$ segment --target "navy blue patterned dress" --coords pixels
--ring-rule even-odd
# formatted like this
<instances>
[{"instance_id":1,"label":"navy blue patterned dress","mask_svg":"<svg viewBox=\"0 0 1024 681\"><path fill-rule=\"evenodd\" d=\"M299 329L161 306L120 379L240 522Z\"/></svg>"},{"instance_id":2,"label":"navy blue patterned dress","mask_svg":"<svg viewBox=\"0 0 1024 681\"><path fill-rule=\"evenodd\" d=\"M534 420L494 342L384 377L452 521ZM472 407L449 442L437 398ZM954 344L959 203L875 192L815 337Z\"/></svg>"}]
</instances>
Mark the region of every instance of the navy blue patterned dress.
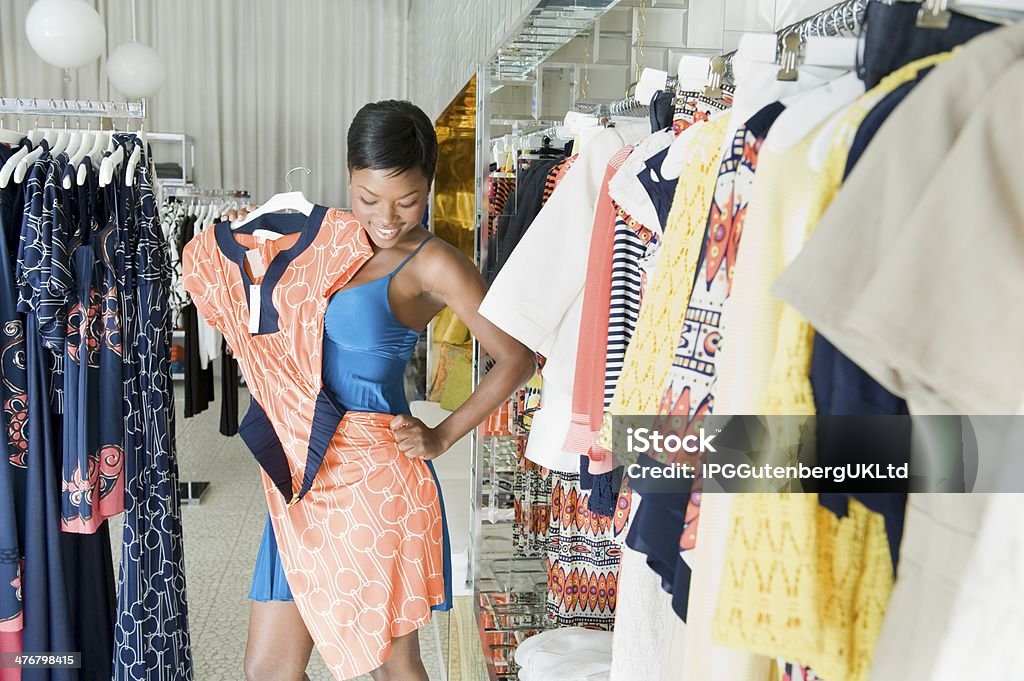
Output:
<instances>
[{"instance_id":1,"label":"navy blue patterned dress","mask_svg":"<svg viewBox=\"0 0 1024 681\"><path fill-rule=\"evenodd\" d=\"M20 226L23 201L20 188L11 184L0 191L0 378L0 401L2 405L4 453L0 458L0 631L19 631L22 627L21 564L24 535L24 503L27 445L24 429L27 418L27 377L25 370L24 319L17 311L13 272L12 250L20 239ZM13 150L0 144L0 165L6 162Z\"/></svg>"},{"instance_id":2,"label":"navy blue patterned dress","mask_svg":"<svg viewBox=\"0 0 1024 681\"><path fill-rule=\"evenodd\" d=\"M117 199L120 240L117 256L124 345L125 513L115 653L115 681L168 681L194 678L187 616L177 463L174 447L174 414L169 365L172 323L169 305L171 273L168 247L161 228L152 186L152 175L148 161L139 164L135 186L121 189L125 196Z\"/></svg>"}]
</instances>

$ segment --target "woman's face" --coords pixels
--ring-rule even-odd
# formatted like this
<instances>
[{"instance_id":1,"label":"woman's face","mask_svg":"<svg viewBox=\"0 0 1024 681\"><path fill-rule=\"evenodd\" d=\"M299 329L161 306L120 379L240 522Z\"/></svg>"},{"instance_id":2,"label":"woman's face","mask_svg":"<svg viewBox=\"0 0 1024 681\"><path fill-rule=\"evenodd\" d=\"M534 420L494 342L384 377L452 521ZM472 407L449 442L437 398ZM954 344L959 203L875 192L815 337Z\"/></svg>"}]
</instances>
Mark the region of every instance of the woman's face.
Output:
<instances>
[{"instance_id":1,"label":"woman's face","mask_svg":"<svg viewBox=\"0 0 1024 681\"><path fill-rule=\"evenodd\" d=\"M420 224L425 211L429 190L429 183L423 172L416 167L396 175L390 170L359 169L350 171L350 194L352 198L352 212L362 224L374 246L385 249L395 246L411 230Z\"/></svg>"}]
</instances>

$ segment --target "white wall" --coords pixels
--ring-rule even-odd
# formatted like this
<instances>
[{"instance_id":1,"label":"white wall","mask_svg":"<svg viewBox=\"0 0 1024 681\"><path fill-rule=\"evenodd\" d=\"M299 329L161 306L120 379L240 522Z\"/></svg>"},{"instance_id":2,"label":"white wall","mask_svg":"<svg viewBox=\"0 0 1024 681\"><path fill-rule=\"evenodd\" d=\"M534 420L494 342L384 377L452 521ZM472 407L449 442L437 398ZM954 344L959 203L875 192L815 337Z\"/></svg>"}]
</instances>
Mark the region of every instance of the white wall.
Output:
<instances>
[{"instance_id":1,"label":"white wall","mask_svg":"<svg viewBox=\"0 0 1024 681\"><path fill-rule=\"evenodd\" d=\"M432 119L436 118L476 71L478 64L491 54L510 29L516 26L520 18L537 4L537 0L412 0L409 18L409 45L410 49L409 94L411 100L425 110Z\"/></svg>"}]
</instances>

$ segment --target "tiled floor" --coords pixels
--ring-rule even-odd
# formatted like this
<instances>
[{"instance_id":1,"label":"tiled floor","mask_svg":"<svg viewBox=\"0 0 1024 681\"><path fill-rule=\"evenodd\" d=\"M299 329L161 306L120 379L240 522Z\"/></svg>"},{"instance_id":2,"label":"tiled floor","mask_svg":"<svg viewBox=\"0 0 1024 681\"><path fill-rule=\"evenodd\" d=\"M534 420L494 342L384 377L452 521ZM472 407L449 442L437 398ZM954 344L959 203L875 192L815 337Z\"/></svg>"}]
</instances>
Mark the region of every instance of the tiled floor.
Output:
<instances>
[{"instance_id":1,"label":"tiled floor","mask_svg":"<svg viewBox=\"0 0 1024 681\"><path fill-rule=\"evenodd\" d=\"M256 553L265 521L266 506L256 464L238 437L229 438L219 435L220 405L216 403L200 416L185 420L183 416L183 399L180 392L176 399L179 467L182 481L208 481L212 484L200 504L185 505L183 509L184 540L190 624L197 681L238 681L242 679L249 606L247 595ZM444 669L441 641L448 643L448 615L436 615L432 624L420 631L421 652L431 681L448 681ZM315 650L307 672L312 681L333 681ZM120 537L120 528L112 525L112 537ZM246 405L249 399L242 390L240 403ZM115 541L115 570L120 550Z\"/></svg>"}]
</instances>

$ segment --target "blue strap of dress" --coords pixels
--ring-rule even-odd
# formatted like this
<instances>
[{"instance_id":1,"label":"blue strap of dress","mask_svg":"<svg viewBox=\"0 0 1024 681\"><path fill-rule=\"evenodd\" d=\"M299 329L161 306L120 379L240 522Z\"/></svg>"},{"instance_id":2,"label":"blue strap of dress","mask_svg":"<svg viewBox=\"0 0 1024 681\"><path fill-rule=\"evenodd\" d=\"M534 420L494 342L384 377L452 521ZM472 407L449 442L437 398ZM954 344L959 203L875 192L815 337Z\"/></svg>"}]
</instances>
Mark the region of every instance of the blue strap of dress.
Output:
<instances>
[{"instance_id":1,"label":"blue strap of dress","mask_svg":"<svg viewBox=\"0 0 1024 681\"><path fill-rule=\"evenodd\" d=\"M428 242L434 238L434 234L430 234L391 272L389 276L393 276L399 272Z\"/></svg>"}]
</instances>

